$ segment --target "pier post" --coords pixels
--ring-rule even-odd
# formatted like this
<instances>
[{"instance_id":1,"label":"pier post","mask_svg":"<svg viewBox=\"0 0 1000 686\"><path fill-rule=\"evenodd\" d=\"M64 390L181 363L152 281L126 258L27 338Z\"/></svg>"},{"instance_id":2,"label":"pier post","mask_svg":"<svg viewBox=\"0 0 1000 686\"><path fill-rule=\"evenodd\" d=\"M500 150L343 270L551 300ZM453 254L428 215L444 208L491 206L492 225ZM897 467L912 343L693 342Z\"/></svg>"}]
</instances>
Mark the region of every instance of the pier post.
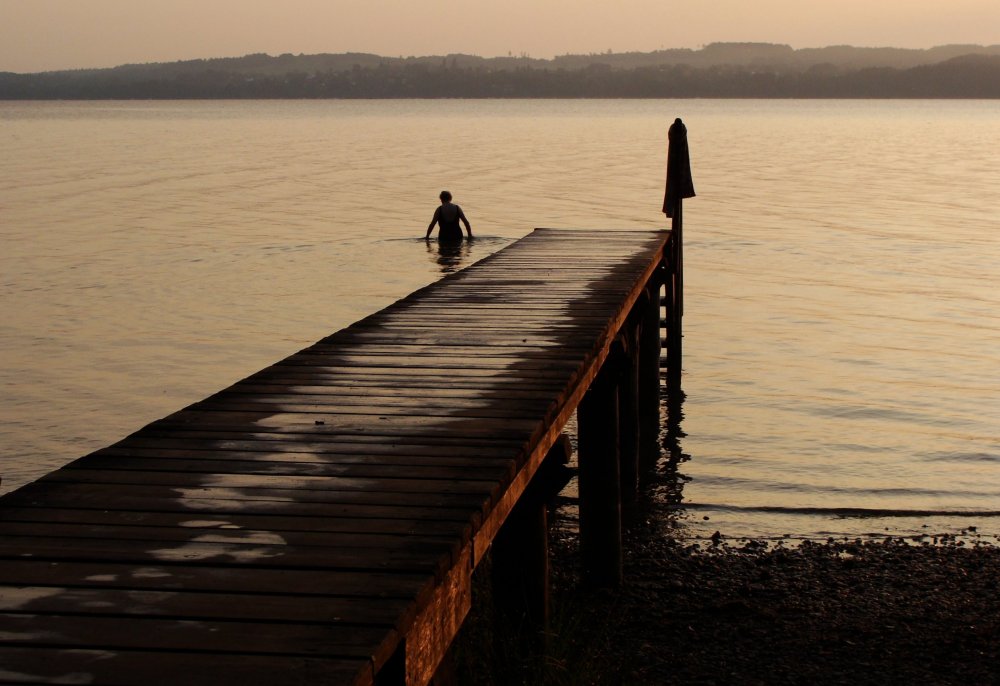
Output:
<instances>
[{"instance_id":1,"label":"pier post","mask_svg":"<svg viewBox=\"0 0 1000 686\"><path fill-rule=\"evenodd\" d=\"M682 354L683 282L682 232L682 203L678 200L672 221L668 277L666 322L667 327L668 393L671 404L678 395L681 383L683 352Z\"/></svg>"},{"instance_id":2,"label":"pier post","mask_svg":"<svg viewBox=\"0 0 1000 686\"><path fill-rule=\"evenodd\" d=\"M503 636L521 636L526 643L521 648L540 653L545 651L550 609L550 572L548 538L548 504L565 485L569 478L565 473L573 449L568 436L562 434L548 452L526 491L503 524L491 546L491 579L495 630Z\"/></svg>"},{"instance_id":3,"label":"pier post","mask_svg":"<svg viewBox=\"0 0 1000 686\"><path fill-rule=\"evenodd\" d=\"M667 305L668 389L668 402L670 411L674 412L679 405L682 394L680 388L682 361L682 336L681 325L683 314L683 199L695 197L690 165L690 158L686 126L678 117L668 130L668 153L666 183L663 207L664 214L672 220L671 226Z\"/></svg>"},{"instance_id":4,"label":"pier post","mask_svg":"<svg viewBox=\"0 0 1000 686\"><path fill-rule=\"evenodd\" d=\"M618 586L622 581L621 493L619 479L619 445L618 378L620 362L612 351L578 407L578 425L579 499L581 555L585 582L594 586Z\"/></svg>"},{"instance_id":5,"label":"pier post","mask_svg":"<svg viewBox=\"0 0 1000 686\"><path fill-rule=\"evenodd\" d=\"M619 473L622 502L627 503L634 502L638 494L639 478L639 443L640 439L639 396L639 388L638 323L635 316L641 313L634 309L620 335L620 371L618 395L619 425Z\"/></svg>"},{"instance_id":6,"label":"pier post","mask_svg":"<svg viewBox=\"0 0 1000 686\"><path fill-rule=\"evenodd\" d=\"M526 494L513 509L491 546L493 607L495 632L506 640L518 640L519 652L542 653L545 648L545 638L549 615L549 571L547 505L535 494Z\"/></svg>"}]
</instances>

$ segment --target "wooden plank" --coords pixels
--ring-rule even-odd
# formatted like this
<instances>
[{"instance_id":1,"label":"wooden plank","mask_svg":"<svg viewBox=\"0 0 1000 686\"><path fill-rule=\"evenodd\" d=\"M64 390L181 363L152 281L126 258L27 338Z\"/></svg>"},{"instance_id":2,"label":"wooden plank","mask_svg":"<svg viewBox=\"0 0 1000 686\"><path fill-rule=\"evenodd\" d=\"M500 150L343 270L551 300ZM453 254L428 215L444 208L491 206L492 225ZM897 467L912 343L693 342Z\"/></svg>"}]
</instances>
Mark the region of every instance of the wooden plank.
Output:
<instances>
[{"instance_id":1,"label":"wooden plank","mask_svg":"<svg viewBox=\"0 0 1000 686\"><path fill-rule=\"evenodd\" d=\"M65 523L123 526L130 526L141 530L147 527L168 527L195 531L236 530L267 531L271 532L358 533L368 536L375 534L414 535L456 538L465 541L471 528L467 522L441 520L388 518L384 519L368 518L363 519L328 516L305 516L258 514L238 511L218 514L174 511L84 509L77 507L5 507L0 510L0 522L45 522L60 525Z\"/></svg>"},{"instance_id":2,"label":"wooden plank","mask_svg":"<svg viewBox=\"0 0 1000 686\"><path fill-rule=\"evenodd\" d=\"M455 481L480 481L501 482L510 476L510 465L482 469L476 465L454 466L380 464L367 461L350 464L332 463L320 461L280 461L263 458L251 459L210 459L206 457L193 457L188 454L182 457L151 458L131 456L88 456L68 465L66 469L150 471L166 471L203 474L224 473L235 475L311 476L318 477L334 476L357 479L443 479Z\"/></svg>"},{"instance_id":3,"label":"wooden plank","mask_svg":"<svg viewBox=\"0 0 1000 686\"><path fill-rule=\"evenodd\" d=\"M497 344L508 343L527 342L528 338L520 338L524 336L532 336L543 337L547 334L553 337L576 335L583 336L595 336L603 329L604 323L596 323L586 326L567 321L557 324L544 320L511 322L500 318L489 320L483 319L473 322L463 322L460 327L444 327L433 318L422 318L397 316L385 318L376 323L359 324L352 328L360 333L396 333L409 334L413 332L426 332L439 334L455 345L465 345L482 340L482 336L490 336Z\"/></svg>"},{"instance_id":4,"label":"wooden plank","mask_svg":"<svg viewBox=\"0 0 1000 686\"><path fill-rule=\"evenodd\" d=\"M6 628L0 639L0 645L34 644L65 648L73 647L108 650L155 650L297 656L308 657L368 659L371 654L371 646L380 644L392 629L384 626L338 626L330 623L300 624L274 622L226 621L203 619L198 621L165 619L145 616L121 617L21 614L4 613L0 615L0 624Z\"/></svg>"},{"instance_id":5,"label":"wooden plank","mask_svg":"<svg viewBox=\"0 0 1000 686\"><path fill-rule=\"evenodd\" d=\"M132 485L150 489L163 485L172 489L182 488L241 489L241 496L253 498L252 489L270 494L281 491L299 494L302 501L326 498L329 494L342 492L359 493L380 492L398 494L481 496L494 490L499 483L495 481L458 480L449 478L396 479L388 478L356 478L337 476L305 476L262 474L192 473L176 471L104 470L76 468L53 472L37 482L42 486L52 483Z\"/></svg>"},{"instance_id":6,"label":"wooden plank","mask_svg":"<svg viewBox=\"0 0 1000 686\"><path fill-rule=\"evenodd\" d=\"M418 397L421 392L430 397L449 397L448 392L479 389L485 399L503 400L510 397L511 391L532 393L538 396L554 396L566 385L575 381L575 375L568 375L562 379L544 379L526 380L511 378L497 378L486 380L477 380L473 378L450 378L442 373L434 375L412 375L406 379L408 391L398 391L395 395L406 397ZM371 395L393 394L394 383L398 381L391 374L369 375L356 371L318 372L305 369L299 370L290 367L282 373L270 371L255 378L252 383L281 388L296 385L304 385L334 389L351 389L355 394L367 392Z\"/></svg>"},{"instance_id":7,"label":"wooden plank","mask_svg":"<svg viewBox=\"0 0 1000 686\"><path fill-rule=\"evenodd\" d=\"M394 330L365 329L357 326L336 340L354 344L396 344L406 341L423 346L470 346L495 348L529 346L536 348L553 348L567 350L589 350L591 346L579 343L576 336L571 335L574 330L567 330L560 333L548 332L519 332L506 336L498 335L494 332L469 332L457 337L432 327Z\"/></svg>"},{"instance_id":8,"label":"wooden plank","mask_svg":"<svg viewBox=\"0 0 1000 686\"><path fill-rule=\"evenodd\" d=\"M326 355L319 353L297 353L276 364L275 371L288 371L295 367L304 367L310 370L336 372L346 368L366 374L391 374L403 380L412 376L445 376L459 378L474 378L479 380L497 377L526 380L555 378L561 380L576 371L580 366L578 361L558 361L550 360L541 362L525 361L512 364L509 360L491 364L484 364L471 361L467 364L457 363L454 357L446 355L434 357L427 356L402 359L384 356L367 362L358 356L350 363L337 362L334 355ZM392 327L394 331L407 328L407 326ZM434 329L420 325L412 328Z\"/></svg>"},{"instance_id":9,"label":"wooden plank","mask_svg":"<svg viewBox=\"0 0 1000 686\"><path fill-rule=\"evenodd\" d=\"M74 507L8 507L0 510L0 522L36 522L130 526L140 529L147 527L167 527L205 531L251 530L276 532L305 531L316 533L338 533L415 535L456 538L463 541L468 538L471 527L468 523L443 520L427 520L355 518L315 515L273 515L248 512L234 512L223 514L205 514L194 512L139 510L103 510Z\"/></svg>"},{"instance_id":10,"label":"wooden plank","mask_svg":"<svg viewBox=\"0 0 1000 686\"><path fill-rule=\"evenodd\" d=\"M279 363L279 368L286 366L328 367L334 369L349 368L361 371L390 369L401 375L411 371L416 374L425 369L446 373L453 371L466 372L457 376L485 376L484 371L515 378L535 378L533 372L543 373L542 378L549 376L562 377L579 369L579 361L564 359L551 350L550 355L533 359L505 356L480 357L461 362L461 369L455 370L456 358L455 354L432 354L428 353L387 355L369 355L327 352L312 349L296 354Z\"/></svg>"},{"instance_id":11,"label":"wooden plank","mask_svg":"<svg viewBox=\"0 0 1000 686\"><path fill-rule=\"evenodd\" d=\"M316 345L303 349L292 358L318 356L331 360L338 360L343 365L404 366L422 365L427 366L434 364L440 368L448 369L455 365L457 354L468 358L462 360L462 368L506 368L514 363L520 368L539 368L549 364L556 363L571 369L579 366L579 360L567 360L565 355L553 350L531 351L524 348L507 349L498 353L480 350L478 354L466 347L453 346L446 351L435 348L399 345L391 346L373 346L355 349L341 346Z\"/></svg>"},{"instance_id":12,"label":"wooden plank","mask_svg":"<svg viewBox=\"0 0 1000 686\"><path fill-rule=\"evenodd\" d=\"M291 593L302 596L314 596L317 603L329 598L349 597L370 598L392 598L410 601L430 593L427 576L420 573L390 572L359 572L347 570L315 569L275 569L256 567L236 567L210 562L183 565L158 563L138 565L121 561L90 562L82 560L55 561L18 558L0 560L0 574L6 584L103 589L233 593L243 593L264 596Z\"/></svg>"},{"instance_id":13,"label":"wooden plank","mask_svg":"<svg viewBox=\"0 0 1000 686\"><path fill-rule=\"evenodd\" d=\"M303 414L372 417L396 416L410 418L425 418L520 419L533 420L544 417L551 402L542 407L537 403L523 405L518 403L488 404L484 407L463 407L456 404L445 406L414 403L398 406L394 404L376 404L360 402L340 402L335 398L327 398L323 403L301 398L259 395L251 398L212 398L188 406L188 411L258 413L270 409L285 414Z\"/></svg>"},{"instance_id":14,"label":"wooden plank","mask_svg":"<svg viewBox=\"0 0 1000 686\"><path fill-rule=\"evenodd\" d=\"M444 405L455 400L471 400L485 403L503 400L514 400L532 402L541 400L537 391L524 389L512 384L491 388L485 391L482 386L470 385L446 387L428 386L402 388L383 382L366 385L343 383L330 383L323 385L312 385L290 380L264 380L254 383L240 383L219 392L211 397L232 397L246 395L291 394L304 399L314 395L338 398L362 397L393 405L403 405L420 401Z\"/></svg>"},{"instance_id":15,"label":"wooden plank","mask_svg":"<svg viewBox=\"0 0 1000 686\"><path fill-rule=\"evenodd\" d=\"M446 535L435 536L420 534L351 533L303 531L280 531L227 527L178 527L95 524L76 522L55 523L51 522L19 522L0 520L0 535L12 537L100 539L110 541L122 541L129 540L165 542L172 541L250 546L269 545L304 547L314 546L332 548L366 548L381 549L391 547L417 551L427 548L453 544L454 537Z\"/></svg>"},{"instance_id":16,"label":"wooden plank","mask_svg":"<svg viewBox=\"0 0 1000 686\"><path fill-rule=\"evenodd\" d=\"M26 558L49 561L126 562L138 565L157 564L195 564L202 561L210 564L241 567L248 566L277 569L287 568L367 572L401 572L437 575L450 566L453 558L449 545L426 545L417 550L396 546L389 549L304 547L267 544L261 542L235 543L156 541L138 541L132 540L98 541L68 537L36 537L26 541L14 536L0 539L0 558L13 559Z\"/></svg>"},{"instance_id":17,"label":"wooden plank","mask_svg":"<svg viewBox=\"0 0 1000 686\"><path fill-rule=\"evenodd\" d=\"M314 686L321 683L348 684L355 686L368 686L375 681L369 660L348 660L312 657L212 653L208 652L179 654L175 652L71 649L59 647L0 647L0 683L97 683L107 686L174 686L181 683L190 686L217 686L221 684L281 684L289 686Z\"/></svg>"},{"instance_id":18,"label":"wooden plank","mask_svg":"<svg viewBox=\"0 0 1000 686\"><path fill-rule=\"evenodd\" d=\"M500 436L511 438L518 436L528 437L537 427L537 420L422 417L387 415L369 419L347 415L326 414L322 423L317 415L291 412L236 412L201 410L182 410L150 425L160 429L173 428L225 431L231 429L245 429L258 433L292 433L310 435L336 434L410 435L433 434L481 436L485 437Z\"/></svg>"},{"instance_id":19,"label":"wooden plank","mask_svg":"<svg viewBox=\"0 0 1000 686\"><path fill-rule=\"evenodd\" d=\"M402 598L342 597L318 598L314 596L283 593L261 594L167 590L150 590L57 586L0 585L0 612L16 612L42 615L49 614L162 617L171 619L319 623L334 626L344 625L393 627L400 616L406 613L411 600Z\"/></svg>"},{"instance_id":20,"label":"wooden plank","mask_svg":"<svg viewBox=\"0 0 1000 686\"><path fill-rule=\"evenodd\" d=\"M422 300L385 311L378 319L365 321L366 325L383 326L398 319L410 318L429 323L436 323L451 330L473 328L480 322L499 323L512 327L527 323L553 327L564 327L574 325L602 326L606 320L602 315L603 310L617 306L619 302L612 302L610 298L600 301L596 300L588 302L588 308L574 313L569 322L564 318L567 309L572 306L572 300L566 299L560 302L544 301L525 302L518 294L511 293L507 302L489 304L469 302L458 293L451 293L451 300L434 304L433 300Z\"/></svg>"},{"instance_id":21,"label":"wooden plank","mask_svg":"<svg viewBox=\"0 0 1000 686\"><path fill-rule=\"evenodd\" d=\"M490 499L489 491L474 493L434 493L428 490L393 491L387 486L379 490L322 490L300 491L295 489L235 487L204 485L146 485L117 481L111 476L88 482L70 479L63 481L54 476L29 485L18 491L18 497L7 502L7 506L73 506L72 499L76 498L79 507L142 509L143 498L159 511L225 511L236 510L293 514L318 514L325 510L338 516L429 519L465 522L469 512L475 513L488 506Z\"/></svg>"},{"instance_id":22,"label":"wooden plank","mask_svg":"<svg viewBox=\"0 0 1000 686\"><path fill-rule=\"evenodd\" d=\"M438 410L450 410L454 412L485 412L491 410L508 413L520 409L523 413L534 416L554 405L551 400L534 396L523 398L496 398L479 396L475 398L422 396L415 392L411 396L391 395L379 395L377 388L368 394L350 387L325 387L325 392L308 394L288 393L279 388L258 387L258 391L254 393L228 391L213 396L201 402L193 404L190 408L208 407L214 404L230 403L236 406L252 404L260 405L264 404L309 407L341 407L347 412L373 414L372 408L400 408L410 411L417 411L421 409Z\"/></svg>"},{"instance_id":23,"label":"wooden plank","mask_svg":"<svg viewBox=\"0 0 1000 686\"><path fill-rule=\"evenodd\" d=\"M508 419L454 418L422 418L374 417L370 419L328 414L199 412L192 411L153 423L142 430L143 436L152 437L166 431L214 439L230 437L239 439L262 438L270 439L277 436L294 436L300 440L314 440L323 436L354 439L365 435L407 440L411 438L436 437L448 439L466 435L487 440L491 437L522 443L530 440L541 427L541 423Z\"/></svg>"},{"instance_id":24,"label":"wooden plank","mask_svg":"<svg viewBox=\"0 0 1000 686\"><path fill-rule=\"evenodd\" d=\"M355 346L328 343L323 340L302 350L302 352L316 351L330 354L336 354L346 358L357 356L372 357L385 357L429 355L449 359L454 363L456 358L473 361L482 357L491 362L530 360L545 361L555 359L565 359L565 353L559 350L548 348L538 349L526 346L510 346L486 351L474 346L452 345L445 349L438 346L417 345L404 341L395 344Z\"/></svg>"},{"instance_id":25,"label":"wooden plank","mask_svg":"<svg viewBox=\"0 0 1000 686\"><path fill-rule=\"evenodd\" d=\"M235 513L311 517L336 517L356 520L356 526L362 531L368 519L399 519L417 522L426 520L454 522L464 524L473 521L486 500L477 507L468 502L477 496L430 496L420 493L350 492L344 491L298 497L296 493L275 489L269 492L220 488L182 488L63 483L51 482L30 484L10 494L4 505L10 507L91 508L139 511L184 512L192 514L217 513Z\"/></svg>"},{"instance_id":26,"label":"wooden plank","mask_svg":"<svg viewBox=\"0 0 1000 686\"><path fill-rule=\"evenodd\" d=\"M188 450L237 451L285 453L306 453L312 455L384 455L444 457L459 457L463 459L507 459L524 445L520 439L464 437L460 440L447 436L409 436L396 441L388 441L377 435L318 435L298 437L278 434L247 435L243 432L228 438L218 432L209 433L197 431L158 432L153 428L146 428L111 446L106 450L153 448Z\"/></svg>"},{"instance_id":27,"label":"wooden plank","mask_svg":"<svg viewBox=\"0 0 1000 686\"><path fill-rule=\"evenodd\" d=\"M144 440L138 437L89 454L94 457L122 457L200 459L297 463L314 463L326 465L345 465L358 464L376 466L437 466L487 470L511 466L513 458L492 455L511 455L511 449L479 452L465 451L461 447L406 443L396 445L328 442L312 450L299 444L273 441L217 442L177 439L172 441Z\"/></svg>"},{"instance_id":28,"label":"wooden plank","mask_svg":"<svg viewBox=\"0 0 1000 686\"><path fill-rule=\"evenodd\" d=\"M285 450L296 452L306 449L319 453L344 451L353 452L358 445L364 445L366 450L379 451L378 445L387 446L389 451L422 448L436 450L454 448L456 453L475 455L482 451L488 452L492 447L502 446L508 454L515 454L524 447L524 438L501 436L456 436L445 433L439 434L360 432L324 433L309 433L225 430L206 430L181 427L160 428L157 423L153 423L125 439L129 445L152 445L174 441L216 448L231 446L249 450Z\"/></svg>"},{"instance_id":29,"label":"wooden plank","mask_svg":"<svg viewBox=\"0 0 1000 686\"><path fill-rule=\"evenodd\" d=\"M411 319L436 326L456 336L475 328L480 324L515 329L523 324L534 327L564 329L576 326L586 328L601 327L605 322L604 313L612 310L620 304L621 296L609 290L593 290L582 284L576 298L538 299L512 289L506 291L504 300L496 302L472 302L468 294L455 290L416 302L394 307L382 312L376 317L364 319L351 326L367 328L385 326L398 319ZM580 297L589 289L594 299L588 299L585 307L581 307ZM328 339L321 339L318 343L327 343Z\"/></svg>"},{"instance_id":30,"label":"wooden plank","mask_svg":"<svg viewBox=\"0 0 1000 686\"><path fill-rule=\"evenodd\" d=\"M423 315L408 311L383 316L377 323L358 325L362 329L367 327L380 330L389 329L395 330L424 329L440 330L445 329L452 338L460 341L467 332L496 331L499 335L526 332L550 332L557 335L561 332L575 332L583 334L600 332L606 323L606 318L601 316L593 317L582 313L572 316L572 322L554 318L560 313L543 314L533 317L518 316L513 318L496 314L487 316L482 314L472 317L458 313L439 316Z\"/></svg>"}]
</instances>

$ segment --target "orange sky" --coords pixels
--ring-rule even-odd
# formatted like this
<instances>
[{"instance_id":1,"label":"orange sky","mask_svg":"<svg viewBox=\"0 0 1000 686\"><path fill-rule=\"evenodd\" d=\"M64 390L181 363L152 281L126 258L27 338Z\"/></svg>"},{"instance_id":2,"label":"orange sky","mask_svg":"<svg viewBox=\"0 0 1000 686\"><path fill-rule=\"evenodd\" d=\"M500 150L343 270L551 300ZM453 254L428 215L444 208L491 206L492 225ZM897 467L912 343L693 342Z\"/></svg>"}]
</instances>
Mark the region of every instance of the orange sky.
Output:
<instances>
[{"instance_id":1,"label":"orange sky","mask_svg":"<svg viewBox=\"0 0 1000 686\"><path fill-rule=\"evenodd\" d=\"M863 46L924 47L953 43L1000 44L1000 0L657 0L0 0L0 71L23 72L209 57L238 56L255 52L273 53L368 52L391 56L466 53L487 56L525 53L539 58L568 53L647 51L673 47L697 47L714 41L760 41L812 47L840 44Z\"/></svg>"}]
</instances>

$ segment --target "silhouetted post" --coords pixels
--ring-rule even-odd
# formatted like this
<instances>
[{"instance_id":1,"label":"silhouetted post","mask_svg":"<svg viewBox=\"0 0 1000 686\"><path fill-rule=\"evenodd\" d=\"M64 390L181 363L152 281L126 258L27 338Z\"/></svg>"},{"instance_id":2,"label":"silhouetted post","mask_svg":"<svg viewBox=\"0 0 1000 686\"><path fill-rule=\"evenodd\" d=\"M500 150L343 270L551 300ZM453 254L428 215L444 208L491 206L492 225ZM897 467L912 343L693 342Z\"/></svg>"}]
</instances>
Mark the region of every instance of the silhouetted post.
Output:
<instances>
[{"instance_id":1,"label":"silhouetted post","mask_svg":"<svg viewBox=\"0 0 1000 686\"><path fill-rule=\"evenodd\" d=\"M618 388L619 360L614 345L612 350L578 407L578 459L581 556L585 583L595 586L618 586L622 579L622 547L619 472L619 433Z\"/></svg>"},{"instance_id":2,"label":"silhouetted post","mask_svg":"<svg viewBox=\"0 0 1000 686\"><path fill-rule=\"evenodd\" d=\"M619 472L622 502L628 503L633 502L638 495L639 475L640 406L639 401L639 357L638 346L639 340L637 316L639 312L633 310L620 335L622 354L618 396L619 420Z\"/></svg>"},{"instance_id":3,"label":"silhouetted post","mask_svg":"<svg viewBox=\"0 0 1000 686\"><path fill-rule=\"evenodd\" d=\"M683 199L695 196L691 174L687 130L681 119L677 118L670 128L668 134L668 155L665 193L663 211L667 217L672 219L670 249L670 266L672 287L668 287L667 313L668 353L668 392L679 395L682 359L683 273Z\"/></svg>"},{"instance_id":4,"label":"silhouetted post","mask_svg":"<svg viewBox=\"0 0 1000 686\"><path fill-rule=\"evenodd\" d=\"M534 493L526 493L514 507L492 544L493 595L500 626L522 636L531 643L537 643L533 648L542 648L541 639L548 619L549 605L548 593L549 577L547 512L545 503Z\"/></svg>"},{"instance_id":5,"label":"silhouetted post","mask_svg":"<svg viewBox=\"0 0 1000 686\"><path fill-rule=\"evenodd\" d=\"M528 488L516 504L492 543L492 589L497 633L511 637L520 636L525 642L523 649L540 652L544 651L549 617L549 561L547 503L559 492L566 482L561 473L570 458L571 446L567 436L561 435L548 453Z\"/></svg>"}]
</instances>

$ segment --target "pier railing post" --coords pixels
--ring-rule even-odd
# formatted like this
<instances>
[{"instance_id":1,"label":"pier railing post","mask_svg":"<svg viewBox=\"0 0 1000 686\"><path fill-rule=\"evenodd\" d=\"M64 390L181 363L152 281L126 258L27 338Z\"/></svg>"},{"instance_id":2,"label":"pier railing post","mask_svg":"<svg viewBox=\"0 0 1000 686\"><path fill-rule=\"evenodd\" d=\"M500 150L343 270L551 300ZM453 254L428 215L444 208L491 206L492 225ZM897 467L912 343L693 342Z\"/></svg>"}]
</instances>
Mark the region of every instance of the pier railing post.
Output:
<instances>
[{"instance_id":1,"label":"pier railing post","mask_svg":"<svg viewBox=\"0 0 1000 686\"><path fill-rule=\"evenodd\" d=\"M663 212L672 222L670 242L670 268L667 303L668 307L667 325L668 369L668 393L670 406L677 405L681 396L680 385L682 361L682 337L681 324L683 313L683 199L695 196L691 172L687 130L681 119L677 118L668 130L668 157Z\"/></svg>"},{"instance_id":2,"label":"pier railing post","mask_svg":"<svg viewBox=\"0 0 1000 686\"><path fill-rule=\"evenodd\" d=\"M620 361L614 351L607 359L578 407L578 460L581 558L585 583L595 586L618 586L622 579L621 498L619 465L619 439L618 378Z\"/></svg>"},{"instance_id":3,"label":"pier railing post","mask_svg":"<svg viewBox=\"0 0 1000 686\"><path fill-rule=\"evenodd\" d=\"M670 243L669 269L666 293L666 312L667 384L668 398L671 405L680 391L683 354L682 348L683 286L682 237L682 214L681 201L678 200L676 209L672 221L673 225Z\"/></svg>"}]
</instances>

